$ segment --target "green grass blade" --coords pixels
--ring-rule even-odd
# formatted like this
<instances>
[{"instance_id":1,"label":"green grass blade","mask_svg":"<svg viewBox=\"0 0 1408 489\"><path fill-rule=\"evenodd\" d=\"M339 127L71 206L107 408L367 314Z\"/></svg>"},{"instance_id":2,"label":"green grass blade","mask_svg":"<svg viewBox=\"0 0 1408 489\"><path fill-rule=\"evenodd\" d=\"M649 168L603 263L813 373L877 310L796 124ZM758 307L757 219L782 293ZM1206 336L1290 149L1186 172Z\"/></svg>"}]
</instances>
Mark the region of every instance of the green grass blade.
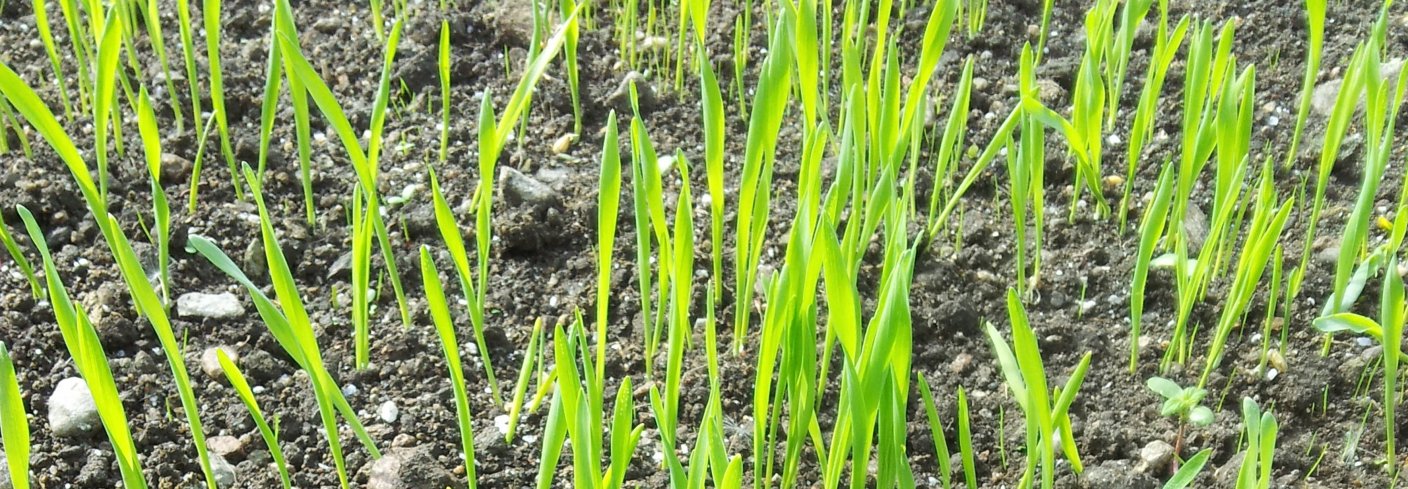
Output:
<instances>
[{"instance_id":1,"label":"green grass blade","mask_svg":"<svg viewBox=\"0 0 1408 489\"><path fill-rule=\"evenodd\" d=\"M283 487L288 489L292 487L284 455L278 441L277 433L268 423L245 377L238 367L228 356L223 349L216 349L217 359L226 378L252 417L270 454L276 465Z\"/></svg>"},{"instance_id":2,"label":"green grass blade","mask_svg":"<svg viewBox=\"0 0 1408 489\"><path fill-rule=\"evenodd\" d=\"M10 482L14 489L29 489L30 435L23 399L12 358L4 343L0 341L0 435L3 435L3 441Z\"/></svg>"},{"instance_id":3,"label":"green grass blade","mask_svg":"<svg viewBox=\"0 0 1408 489\"><path fill-rule=\"evenodd\" d=\"M475 454L473 440L472 417L461 366L457 339L439 275L428 247L422 246L420 250L420 263L424 287L429 308L447 365L453 390L467 477L471 489L477 486L475 471Z\"/></svg>"}]
</instances>

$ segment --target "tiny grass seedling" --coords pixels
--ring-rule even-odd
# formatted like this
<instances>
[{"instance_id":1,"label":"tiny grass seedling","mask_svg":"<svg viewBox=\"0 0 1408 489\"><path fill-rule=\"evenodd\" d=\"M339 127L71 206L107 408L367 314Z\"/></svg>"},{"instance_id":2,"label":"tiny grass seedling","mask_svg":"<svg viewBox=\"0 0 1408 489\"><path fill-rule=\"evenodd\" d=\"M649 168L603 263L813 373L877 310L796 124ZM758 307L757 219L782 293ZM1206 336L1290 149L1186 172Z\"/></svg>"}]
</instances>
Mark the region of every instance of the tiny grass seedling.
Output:
<instances>
[{"instance_id":1,"label":"tiny grass seedling","mask_svg":"<svg viewBox=\"0 0 1408 489\"><path fill-rule=\"evenodd\" d=\"M3 435L3 445L10 484L15 489L30 489L29 473L31 441L28 421L12 357L4 342L0 342L0 435Z\"/></svg>"},{"instance_id":2,"label":"tiny grass seedling","mask_svg":"<svg viewBox=\"0 0 1408 489\"><path fill-rule=\"evenodd\" d=\"M283 452L278 442L277 419L273 428L267 421L245 377L239 368L229 357L223 349L216 348L217 360L226 378L250 414L258 429L264 442L270 453L270 457L274 460L284 489L292 489L291 481Z\"/></svg>"},{"instance_id":3,"label":"tiny grass seedling","mask_svg":"<svg viewBox=\"0 0 1408 489\"><path fill-rule=\"evenodd\" d=\"M1273 461L1279 427L1275 416L1268 410L1263 412L1252 398L1244 398L1242 405L1244 420L1244 431L1242 439L1245 440L1245 451L1235 484L1235 489L1268 489L1271 485Z\"/></svg>"},{"instance_id":4,"label":"tiny grass seedling","mask_svg":"<svg viewBox=\"0 0 1408 489\"><path fill-rule=\"evenodd\" d=\"M986 330L1007 385L1025 414L1027 455L1027 464L1019 487L1031 487L1037 484L1036 471L1040 467L1040 488L1051 489L1055 480L1055 450L1058 443L1076 474L1083 472L1068 413L1088 369L1093 354L1084 354L1063 388L1057 390L1053 400L1048 384L1035 333L1031 328L1016 290L1008 288L1007 305L1012 326L1013 346L1010 348L995 327L988 323Z\"/></svg>"},{"instance_id":5,"label":"tiny grass seedling","mask_svg":"<svg viewBox=\"0 0 1408 489\"><path fill-rule=\"evenodd\" d=\"M96 329L82 305L73 302L60 277L42 232L28 210L21 205L17 209L42 260L50 301L65 345L80 375L91 392L99 417L113 449L124 486L130 489L145 489L147 484L142 472L140 461L121 399ZM4 433L6 449L10 449L10 436L19 434L20 429L12 430L6 423Z\"/></svg>"}]
</instances>

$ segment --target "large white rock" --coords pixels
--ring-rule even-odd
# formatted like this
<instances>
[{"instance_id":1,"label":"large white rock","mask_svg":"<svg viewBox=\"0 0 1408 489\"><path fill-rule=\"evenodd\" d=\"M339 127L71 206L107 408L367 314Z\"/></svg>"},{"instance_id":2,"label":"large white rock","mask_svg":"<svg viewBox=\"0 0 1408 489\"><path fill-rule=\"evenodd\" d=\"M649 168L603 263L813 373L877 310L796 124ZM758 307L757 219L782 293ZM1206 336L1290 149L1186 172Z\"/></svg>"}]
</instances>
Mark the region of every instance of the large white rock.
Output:
<instances>
[{"instance_id":1,"label":"large white rock","mask_svg":"<svg viewBox=\"0 0 1408 489\"><path fill-rule=\"evenodd\" d=\"M210 294L195 292L180 295L177 300L177 313L183 317L195 317L215 319L228 319L242 316L245 311L243 306L234 294L227 292L215 294Z\"/></svg>"},{"instance_id":2,"label":"large white rock","mask_svg":"<svg viewBox=\"0 0 1408 489\"><path fill-rule=\"evenodd\" d=\"M48 420L50 428L55 435L61 437L76 437L90 433L100 426L101 422L95 400L85 381L77 377L70 377L60 381L48 400Z\"/></svg>"}]
</instances>

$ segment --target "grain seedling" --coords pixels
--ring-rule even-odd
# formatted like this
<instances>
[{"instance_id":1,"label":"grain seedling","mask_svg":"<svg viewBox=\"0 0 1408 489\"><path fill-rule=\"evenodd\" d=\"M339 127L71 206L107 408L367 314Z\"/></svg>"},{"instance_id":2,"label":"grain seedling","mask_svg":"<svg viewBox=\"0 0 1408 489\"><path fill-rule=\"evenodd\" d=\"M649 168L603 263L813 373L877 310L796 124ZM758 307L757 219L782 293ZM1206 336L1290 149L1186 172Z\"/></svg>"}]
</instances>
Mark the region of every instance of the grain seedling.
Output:
<instances>
[{"instance_id":1,"label":"grain seedling","mask_svg":"<svg viewBox=\"0 0 1408 489\"><path fill-rule=\"evenodd\" d=\"M159 15L161 11L158 6L158 0L134 0L141 9L152 49L158 60L160 71L164 79L167 97L175 119L175 131L179 133L184 132L184 116L176 89L175 82L166 46ZM61 96L67 106L67 98L61 87ZM199 114L194 115L198 118Z\"/></svg>"},{"instance_id":2,"label":"grain seedling","mask_svg":"<svg viewBox=\"0 0 1408 489\"><path fill-rule=\"evenodd\" d=\"M143 489L147 487L124 409L108 362L95 327L83 307L73 302L60 277L42 232L27 209L20 205L17 209L42 260L48 293L63 340L78 372L91 392L98 414L113 450L124 486L130 489ZM8 452L11 448L10 437L21 435L21 429L12 430L8 415L4 433L7 456L27 463L28 457L18 458L21 454ZM27 474L27 467L21 471L11 470L11 474ZM21 443L16 443L16 448L20 448Z\"/></svg>"},{"instance_id":3,"label":"grain seedling","mask_svg":"<svg viewBox=\"0 0 1408 489\"><path fill-rule=\"evenodd\" d=\"M12 357L4 342L0 342L0 433L3 437L3 444L10 485L15 489L30 489L29 473L31 441L27 417Z\"/></svg>"},{"instance_id":4,"label":"grain seedling","mask_svg":"<svg viewBox=\"0 0 1408 489\"><path fill-rule=\"evenodd\" d=\"M21 250L11 234L4 220L3 213L0 213L0 241L31 288L32 298L39 299L43 297L44 291L39 278L35 273L32 265Z\"/></svg>"},{"instance_id":5,"label":"grain seedling","mask_svg":"<svg viewBox=\"0 0 1408 489\"><path fill-rule=\"evenodd\" d=\"M935 447L935 457L940 473L940 483L944 489L952 489L952 474L950 448L928 383L921 374L918 378L921 395L931 434ZM958 395L960 404L959 411L961 416L959 441L962 454L964 479L969 489L977 489L976 475L972 465L971 437L967 430L966 398L960 386Z\"/></svg>"},{"instance_id":6,"label":"grain seedling","mask_svg":"<svg viewBox=\"0 0 1408 489\"><path fill-rule=\"evenodd\" d=\"M154 239L158 253L158 273L161 285L161 303L171 304L169 264L170 260L170 240L171 220L168 199L160 180L162 169L162 153L160 135L157 126L156 117L146 90L143 88L139 97L138 110L138 124L147 166L152 195L153 217L155 232Z\"/></svg>"},{"instance_id":7,"label":"grain seedling","mask_svg":"<svg viewBox=\"0 0 1408 489\"><path fill-rule=\"evenodd\" d=\"M260 215L261 239L268 271L278 303L272 300L256 285L208 238L196 235L189 238L191 248L247 290L265 324L283 349L300 368L309 374L332 458L342 487L348 488L347 474L337 427L336 417L339 413L375 460L381 455L323 362L311 322L286 259L276 237L271 218L264 203L260 182L252 169L246 166L243 172Z\"/></svg>"},{"instance_id":8,"label":"grain seedling","mask_svg":"<svg viewBox=\"0 0 1408 489\"><path fill-rule=\"evenodd\" d=\"M420 266L427 302L448 368L451 385L453 390L466 474L471 489L476 488L474 438L471 420L472 416L461 365L457 338L439 274L427 246L421 246L420 251Z\"/></svg>"},{"instance_id":9,"label":"grain seedling","mask_svg":"<svg viewBox=\"0 0 1408 489\"><path fill-rule=\"evenodd\" d=\"M92 116L95 151L98 175L98 192L103 200L107 201L108 173L108 164L109 120L113 122L113 131L120 130L121 116L113 117L113 106L115 102L116 82L115 78L118 68L122 46L122 24L117 18L116 9L111 9L100 29L95 29L96 35L100 40L98 45L93 92Z\"/></svg>"},{"instance_id":10,"label":"grain seedling","mask_svg":"<svg viewBox=\"0 0 1408 489\"><path fill-rule=\"evenodd\" d=\"M60 95L65 119L73 119L73 106L65 82L66 78L62 67L63 63L56 47L50 23L48 19L47 4L46 0L33 0L31 5L38 34L51 65L55 83ZM82 65L82 59L78 57L78 63ZM172 94L174 100L174 90Z\"/></svg>"},{"instance_id":11,"label":"grain seedling","mask_svg":"<svg viewBox=\"0 0 1408 489\"><path fill-rule=\"evenodd\" d=\"M437 67L441 91L441 115L439 151L439 164L444 165L448 159L449 141L449 133L451 122L450 115L451 99L450 95L451 79L450 71L451 65L451 57L450 28L448 14L448 0L440 0L440 9L442 17L438 48Z\"/></svg>"},{"instance_id":12,"label":"grain seedling","mask_svg":"<svg viewBox=\"0 0 1408 489\"><path fill-rule=\"evenodd\" d=\"M578 11L578 0L559 0L559 15L564 19L564 23L561 27L565 35L563 50L567 81L572 102L574 123L573 128L573 135L581 136L583 115L580 93L578 55L578 39L580 35L579 16L574 13ZM585 0L579 0L583 3L590 3Z\"/></svg>"},{"instance_id":13,"label":"grain seedling","mask_svg":"<svg viewBox=\"0 0 1408 489\"><path fill-rule=\"evenodd\" d=\"M512 443L524 405L526 395L535 365L541 362L534 362L538 357L544 334L543 320L541 316L534 324L532 335L521 365L518 378L513 393L513 398L508 407L509 423L505 435L505 443Z\"/></svg>"},{"instance_id":14,"label":"grain seedling","mask_svg":"<svg viewBox=\"0 0 1408 489\"><path fill-rule=\"evenodd\" d=\"M596 377L605 378L606 349L611 289L611 264L614 251L616 230L620 200L621 178L621 165L619 153L619 140L616 115L613 110L608 116L601 157L598 198L597 270L596 327Z\"/></svg>"},{"instance_id":15,"label":"grain seedling","mask_svg":"<svg viewBox=\"0 0 1408 489\"><path fill-rule=\"evenodd\" d=\"M1217 323L1214 339L1210 345L1205 368L1198 385L1204 388L1213 369L1220 361L1226 341L1234 327L1238 326L1248 309L1268 263L1272 258L1294 203L1292 199L1277 206L1272 161L1269 157L1264 163L1254 209L1240 256Z\"/></svg>"},{"instance_id":16,"label":"grain seedling","mask_svg":"<svg viewBox=\"0 0 1408 489\"><path fill-rule=\"evenodd\" d=\"M411 324L409 313L389 235L382 215L377 183L382 129L389 98L391 69L399 41L402 21L398 20L392 30L385 50L379 86L372 109L368 142L364 148L339 102L305 57L294 39L280 35L280 50L283 54L290 77L299 79L308 96L319 108L342 143L356 173L357 181L353 194L352 207L361 211L354 215L352 230L352 271L353 319L356 343L356 367L366 369L369 362L369 327L371 247L372 237L376 238L394 292L403 326Z\"/></svg>"},{"instance_id":17,"label":"grain seedling","mask_svg":"<svg viewBox=\"0 0 1408 489\"><path fill-rule=\"evenodd\" d=\"M491 97L487 92L481 101L478 131L478 166L480 178L472 199L475 210L476 272L472 276L467 253L458 223L446 200L432 171L431 178L437 226L455 265L469 308L471 324L496 406L503 405L487 346L483 338L489 267L489 255L492 231L490 222L493 201L494 181L498 160L509 137L514 131L514 122L520 119L528 103L528 97L565 42L566 29L558 29L528 66L509 100L501 117L496 121ZM380 220L378 213L372 213L373 219ZM578 3L578 11L588 2Z\"/></svg>"},{"instance_id":18,"label":"grain seedling","mask_svg":"<svg viewBox=\"0 0 1408 489\"><path fill-rule=\"evenodd\" d=\"M1331 171L1339 157L1340 149L1357 110L1357 106L1363 95L1366 84L1365 66L1367 62L1366 44L1360 44L1355 50L1337 94L1331 114L1326 123L1325 136L1322 145L1317 169L1315 191L1304 237L1300 264L1292 273L1288 292L1292 301L1299 296L1300 286L1306 273Z\"/></svg>"},{"instance_id":19,"label":"grain seedling","mask_svg":"<svg viewBox=\"0 0 1408 489\"><path fill-rule=\"evenodd\" d=\"M551 406L543 436L543 456L539 468L537 488L548 489L565 441L572 451L573 486L594 489L616 489L622 487L627 466L644 430L644 424L633 424L634 410L630 377L623 379L616 395L610 421L610 458L608 466L603 445L606 441L602 417L605 410L602 379L595 376L585 341L585 331L580 313L576 317L569 333L559 324L555 326L553 346L557 377ZM673 446L665 446L664 450L673 450Z\"/></svg>"},{"instance_id":20,"label":"grain seedling","mask_svg":"<svg viewBox=\"0 0 1408 489\"><path fill-rule=\"evenodd\" d=\"M221 154L227 162L237 199L244 200L242 187L239 183L239 164L235 158L228 125L220 51L221 37L221 12L222 0L203 0L202 11L204 32L206 44L212 115L215 119L220 138ZM193 90L192 99L197 99L201 96Z\"/></svg>"},{"instance_id":21,"label":"grain seedling","mask_svg":"<svg viewBox=\"0 0 1408 489\"><path fill-rule=\"evenodd\" d=\"M735 285L734 348L735 354L741 353L751 313L754 285L756 281L770 209L773 167L778 134L792 88L792 50L785 46L790 39L791 17L784 11L773 30L769 51L760 72L758 89L749 119L746 145L741 176L735 224Z\"/></svg>"},{"instance_id":22,"label":"grain seedling","mask_svg":"<svg viewBox=\"0 0 1408 489\"><path fill-rule=\"evenodd\" d=\"M298 39L298 33L289 4L286 0L277 0L275 4L270 29L269 46L263 102L261 109L259 150L257 167L259 176L265 173L283 79L286 72L282 44L279 40L281 36L293 40ZM307 222L312 227L315 222L311 168L311 134L307 95L300 80L295 76L288 76L288 83L295 121L295 135ZM195 202L193 190L192 212ZM206 139L203 135L201 139L202 146Z\"/></svg>"},{"instance_id":23,"label":"grain seedling","mask_svg":"<svg viewBox=\"0 0 1408 489\"><path fill-rule=\"evenodd\" d=\"M284 489L291 489L292 485L284 455L278 442L277 421L272 427L265 417L246 378L238 367L229 357L223 349L217 348L216 353L218 362L224 375L251 416L257 427L259 432L275 463Z\"/></svg>"},{"instance_id":24,"label":"grain seedling","mask_svg":"<svg viewBox=\"0 0 1408 489\"><path fill-rule=\"evenodd\" d=\"M1113 90L1112 78L1101 68L1116 65L1119 60L1105 60L1108 51L1117 50L1120 45L1112 39L1115 35L1112 29L1117 3L1110 0L1103 0L1096 3L1086 14L1084 25L1086 37L1086 44L1073 89L1072 108L1070 124L1081 137L1068 143L1073 145L1083 141L1083 146L1074 149L1077 155L1075 192L1071 200L1070 218L1073 218L1083 191L1089 191L1095 200L1095 211L1097 216L1105 216L1109 210L1103 194L1101 183L1102 173L1103 133L1106 116L1106 99L1119 99L1119 92Z\"/></svg>"},{"instance_id":25,"label":"grain seedling","mask_svg":"<svg viewBox=\"0 0 1408 489\"><path fill-rule=\"evenodd\" d=\"M1396 443L1395 416L1398 394L1398 368L1405 359L1400 345L1408 312L1405 308L1403 280L1395 274L1398 262L1396 258L1390 260L1383 281L1378 321L1350 312L1342 312L1317 318L1313 323L1316 329L1327 334L1347 331L1373 338L1382 345L1383 391L1382 404L1385 422L1385 456L1388 461L1387 466L1391 478L1395 476L1398 466L1395 450Z\"/></svg>"},{"instance_id":26,"label":"grain seedling","mask_svg":"<svg viewBox=\"0 0 1408 489\"><path fill-rule=\"evenodd\" d=\"M0 90L44 137L68 168L80 190L116 263L139 316L146 317L155 332L173 375L184 413L191 430L192 440L195 444L208 487L214 488L215 484L198 412L197 402L189 380L180 345L176 340L165 305L149 280L134 249L115 218L109 214L105 199L77 148L52 113L32 89L7 66L0 64Z\"/></svg>"},{"instance_id":27,"label":"grain seedling","mask_svg":"<svg viewBox=\"0 0 1408 489\"><path fill-rule=\"evenodd\" d=\"M1130 56L1132 54L1136 32L1154 5L1154 0L1135 0L1126 2L1120 10L1119 19L1119 28L1112 32L1107 31L1110 42L1106 46L1104 73L1105 84L1109 93L1106 125L1113 126L1121 106L1124 83ZM1160 17L1164 24L1166 29L1166 17ZM1160 0L1166 6L1167 0Z\"/></svg>"},{"instance_id":28,"label":"grain seedling","mask_svg":"<svg viewBox=\"0 0 1408 489\"><path fill-rule=\"evenodd\" d=\"M702 124L704 137L704 155L710 214L710 232L712 267L712 284L715 297L722 295L725 206L724 173L725 145L725 117L722 93L711 63L707 60L702 60L700 70Z\"/></svg>"},{"instance_id":29,"label":"grain seedling","mask_svg":"<svg viewBox=\"0 0 1408 489\"><path fill-rule=\"evenodd\" d=\"M1288 168L1299 158L1298 154L1299 144L1312 104L1316 81L1322 57L1328 0L1305 0L1305 4L1307 36L1307 46L1305 67L1300 94L1295 125L1291 135L1291 141L1286 153L1284 166Z\"/></svg>"},{"instance_id":30,"label":"grain seedling","mask_svg":"<svg viewBox=\"0 0 1408 489\"><path fill-rule=\"evenodd\" d=\"M1214 413L1209 407L1202 405L1202 401L1206 394L1206 390L1198 387L1190 386L1185 388L1180 386L1175 382L1166 378L1156 376L1149 378L1146 382L1146 386L1161 396L1164 400L1160 408L1160 414L1167 417L1172 417L1177 420L1178 431L1173 444L1175 457L1179 456L1183 443L1185 432L1188 426L1201 427L1209 426L1214 420Z\"/></svg>"},{"instance_id":31,"label":"grain seedling","mask_svg":"<svg viewBox=\"0 0 1408 489\"><path fill-rule=\"evenodd\" d=\"M1058 389L1053 400L1048 384L1036 337L1015 289L1008 289L1007 304L1012 327L1013 344L1010 348L995 327L988 323L986 329L1008 387L1024 412L1027 435L1027 463L1020 487L1036 487L1036 469L1040 467L1040 488L1049 489L1054 485L1056 445L1060 445L1073 470L1078 474L1083 471L1072 430L1068 412L1083 381L1091 359L1091 353L1085 353L1063 388Z\"/></svg>"},{"instance_id":32,"label":"grain seedling","mask_svg":"<svg viewBox=\"0 0 1408 489\"><path fill-rule=\"evenodd\" d=\"M1263 412L1252 398L1244 398L1242 404L1244 428L1243 438L1246 442L1244 456L1238 472L1235 485L1236 489L1266 489L1270 487L1275 449L1279 427L1275 416L1268 410Z\"/></svg>"},{"instance_id":33,"label":"grain seedling","mask_svg":"<svg viewBox=\"0 0 1408 489\"><path fill-rule=\"evenodd\" d=\"M1130 290L1130 362L1129 369L1132 374L1137 366L1147 278L1155 246L1163 232L1168 215L1168 211L1173 191L1173 167L1166 164L1160 176L1154 196L1142 219L1138 247Z\"/></svg>"},{"instance_id":34,"label":"grain seedling","mask_svg":"<svg viewBox=\"0 0 1408 489\"><path fill-rule=\"evenodd\" d=\"M1171 32L1168 25L1168 0L1159 0L1160 17L1150 61L1132 120L1126 148L1126 171L1123 194L1119 205L1118 222L1119 228L1123 233L1130 204L1129 200L1133 187L1138 164L1142 157L1145 144L1153 137L1156 120L1157 105L1161 95L1166 75L1187 33L1190 22L1189 17L1183 16ZM1117 115L1111 111L1111 117Z\"/></svg>"},{"instance_id":35,"label":"grain seedling","mask_svg":"<svg viewBox=\"0 0 1408 489\"><path fill-rule=\"evenodd\" d=\"M1363 67L1365 83L1365 111L1366 153L1363 163L1363 179L1358 197L1346 222L1339 244L1340 248L1336 262L1332 295L1322 315L1348 310L1344 294L1368 237L1376 195L1389 164L1398 110L1402 103L1408 79L1400 73L1394 88L1390 87L1381 73L1380 52L1374 41L1366 51Z\"/></svg>"}]
</instances>

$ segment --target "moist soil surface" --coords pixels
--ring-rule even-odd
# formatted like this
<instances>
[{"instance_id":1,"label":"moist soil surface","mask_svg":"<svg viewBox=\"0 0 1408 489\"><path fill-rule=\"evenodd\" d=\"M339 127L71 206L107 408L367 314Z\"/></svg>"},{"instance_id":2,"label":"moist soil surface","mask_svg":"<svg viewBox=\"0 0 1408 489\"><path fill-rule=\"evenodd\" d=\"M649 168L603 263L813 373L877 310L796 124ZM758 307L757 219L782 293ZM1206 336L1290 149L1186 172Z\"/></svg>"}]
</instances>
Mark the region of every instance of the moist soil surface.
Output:
<instances>
[{"instance_id":1,"label":"moist soil surface","mask_svg":"<svg viewBox=\"0 0 1408 489\"><path fill-rule=\"evenodd\" d=\"M430 205L427 170L433 166L462 223L472 222L468 202L478 179L475 138L479 99L489 93L501 105L520 75L531 25L524 5L462 1L452 9L452 117L448 163L437 163L439 130L438 29L442 15L431 2L411 2L398 57L379 185L383 196L407 196L387 209L391 240L411 305L413 325L403 326L388 286L373 306L371 367L356 371L348 299L348 211L355 175L330 130L316 118L312 181L317 218L306 223L289 104L281 105L264 193L315 324L324 358L382 450L421 449L459 484L465 479L451 388L419 283L418 248L429 244L448 284L454 283ZM1047 207L1061 211L1048 221L1042 280L1028 306L1050 373L1061 383L1086 351L1094 360L1070 415L1088 477L1074 476L1062 460L1060 487L1156 487L1169 475L1165 467L1138 471L1141 448L1153 441L1173 442L1179 426L1159 413L1160 400L1143 382L1158 371L1176 308L1171 275L1152 273L1138 371L1128 372L1128 291L1138 237L1108 219L1066 218L1073 170L1057 137L1048 146ZM597 161L608 111L630 112L616 92L627 74L617 55L612 14L598 8L597 27L583 34L580 50L584 125L581 138L560 155L551 146L573 128L571 97L560 67L552 68L535 95L527 131L511 143L500 163L551 186L558 198L548 203L496 201L486 338L499 381L512 382L539 317L551 324L594 307ZM1240 399L1247 396L1273 408L1281 427L1273 487L1385 487L1381 410L1360 384L1374 353L1363 344L1338 338L1324 357L1322 337L1309 327L1329 289L1334 261L1319 258L1336 240L1319 239L1290 321L1275 327L1290 329L1282 367L1274 376L1257 370L1266 305L1264 286L1208 384L1216 422L1186 433L1182 456L1211 447L1213 456L1197 486L1229 488L1239 462ZM959 218L917 261L912 292L915 373L931 382L952 441L955 398L960 385L970 396L980 486L1012 487L1020 476L1024 435L1018 408L1006 391L981 324L1006 325L1005 288L1012 282L1014 249L1003 165L993 165L964 198ZM156 487L198 487L201 473L164 356L149 325L136 315L101 236L61 160L30 130L33 159L16 150L0 155L0 196L6 221L28 251L13 204L25 205L36 214L71 292L95 317L149 481ZM231 320L175 317L208 436L234 436L243 448L229 456L242 488L279 486L264 442L231 389L199 370L200 353L215 345L234 348L265 412L276 417L296 487L338 487L309 382L267 332L242 289L200 257L188 254L178 236L171 267L172 294L234 292L247 312ZM41 487L109 488L120 482L111 447L102 435L57 439L48 426L48 398L60 380L76 375L48 303L36 299L7 259L0 274L0 336L13 352L35 442L31 471ZM1256 63L1258 102L1252 147L1285 151L1294 124L1306 36L1300 1L1174 0L1171 13L1213 20L1238 19L1234 51L1242 65ZM178 235L209 236L263 285L255 206L237 199L222 158L207 159L200 177L199 207L191 214L184 206L198 146L183 80L177 83L187 127L178 133L166 92L154 84L168 160L162 180L172 198ZM968 55L977 58L970 140L983 145L1016 102L1016 59L1040 22L1039 0L992 1L984 32L972 40L956 31L934 81L938 98L946 101ZM306 53L345 106L354 125L366 128L382 55L364 2L294 1ZM265 2L225 2L222 49L229 122L236 158L255 162L271 10ZM474 417L479 487L532 487L546 408L527 414L513 443L505 443L497 427L507 412L492 402L462 306L454 304ZM633 260L634 232L629 203L622 205L612 275L608 391L628 375L642 386L645 369ZM696 84L654 81L640 108L658 151L700 161L702 138ZM59 97L27 2L10 1L0 8L0 56L56 108ZM1082 5L1058 4L1040 77L1053 89L1048 105L1066 108L1083 48ZM141 252L152 254L141 226L151 207L134 122L128 119L128 153L112 162L112 209ZM1170 71L1155 133L1135 179L1131 223L1142 214L1138 196L1151 191L1162 161L1177 155L1183 55ZM783 127L764 268L779 265L799 164L800 118L791 116ZM742 356L723 355L724 400L731 452L749 454L751 388L755 360L751 330ZM1334 80L1377 14L1377 2L1331 2L1321 82ZM1337 236L1358 188L1363 144L1352 135L1329 182L1321 236ZM642 393L637 418L648 427L625 478L632 487L665 487L668 481L655 459L660 439ZM918 396L911 396L908 452L920 486L934 486L939 466ZM697 349L687 354L680 440L690 446L708 393L703 354ZM1281 198L1296 197L1314 168L1325 119L1312 113L1300 156L1275 176ZM1133 107L1152 46L1152 32L1145 28L1137 37L1123 105ZM718 28L708 41L725 85L732 86L731 31ZM342 428L354 488L367 486L371 458ZM1211 327L1220 310L1226 279L1194 311L1192 323ZM1293 266L1309 219L1301 208L1286 233L1287 269ZM1188 365L1165 374L1181 383L1197 382L1207 341L1200 338ZM729 155L743 153L746 126L730 101ZM166 44L180 66L174 3L162 2ZM732 2L714 2L709 25L731 26L739 12ZM733 277L725 276L720 331L732 331ZM876 258L862 266L861 294L873 298L880 271ZM1401 4L1390 15L1389 53L1403 50ZM1383 184L1379 208L1389 208L1404 175L1395 168ZM92 149L92 125L83 119L66 123L80 147ZM1106 174L1123 174L1124 144L1107 147ZM918 7L896 22L922 30L928 7ZM731 204L741 162L731 156L725 164ZM923 202L934 188L932 173L921 169L917 188ZM761 29L753 32L751 60L762 60L765 42ZM554 486L570 486L570 466L564 457ZM835 399L822 401L823 428L833 422ZM708 269L708 243L700 240L695 266ZM696 280L695 315L701 317L705 279ZM140 35L143 66L158 66ZM814 455L808 452L801 474L817 474ZM398 407L394 421L378 414L386 402ZM708 193L701 177L690 184L695 197ZM1128 109L1112 133L1128 134ZM706 226L707 205L699 204L696 225ZM900 46L911 60L918 46ZM666 201L681 185L670 180Z\"/></svg>"}]
</instances>

